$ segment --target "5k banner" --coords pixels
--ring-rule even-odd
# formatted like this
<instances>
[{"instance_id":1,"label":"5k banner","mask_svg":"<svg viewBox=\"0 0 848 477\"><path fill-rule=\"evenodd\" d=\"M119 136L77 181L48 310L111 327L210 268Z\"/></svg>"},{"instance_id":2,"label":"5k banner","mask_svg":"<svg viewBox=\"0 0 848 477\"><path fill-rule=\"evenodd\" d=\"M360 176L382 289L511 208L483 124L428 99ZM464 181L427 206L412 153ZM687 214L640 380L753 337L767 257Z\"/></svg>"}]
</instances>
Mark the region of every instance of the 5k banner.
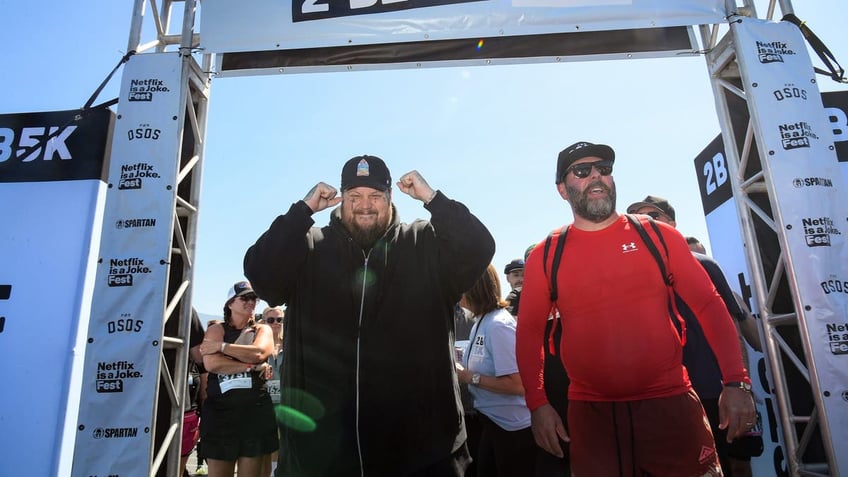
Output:
<instances>
[{"instance_id":1,"label":"5k banner","mask_svg":"<svg viewBox=\"0 0 848 477\"><path fill-rule=\"evenodd\" d=\"M0 451L0 472L4 475L68 475L59 468L65 444L73 441L91 293L106 186L102 179L105 154L114 114L107 109L95 109L11 114L0 114L0 375L5 385L0 402L0 429L4 436Z\"/></svg>"}]
</instances>

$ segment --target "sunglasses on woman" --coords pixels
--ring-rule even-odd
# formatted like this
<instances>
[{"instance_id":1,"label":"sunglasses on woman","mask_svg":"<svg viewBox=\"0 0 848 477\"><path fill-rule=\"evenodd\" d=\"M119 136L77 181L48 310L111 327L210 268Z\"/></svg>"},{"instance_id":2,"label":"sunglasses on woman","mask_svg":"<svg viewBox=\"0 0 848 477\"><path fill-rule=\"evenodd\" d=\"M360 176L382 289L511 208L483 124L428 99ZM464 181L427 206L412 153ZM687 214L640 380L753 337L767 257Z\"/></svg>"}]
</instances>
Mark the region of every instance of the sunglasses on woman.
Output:
<instances>
[{"instance_id":1,"label":"sunglasses on woman","mask_svg":"<svg viewBox=\"0 0 848 477\"><path fill-rule=\"evenodd\" d=\"M577 178L585 178L589 176L593 167L603 176L607 176L611 174L613 167L612 161L606 160L601 160L594 162L584 163L573 165L567 169L563 177L564 178L570 171Z\"/></svg>"},{"instance_id":2,"label":"sunglasses on woman","mask_svg":"<svg viewBox=\"0 0 848 477\"><path fill-rule=\"evenodd\" d=\"M240 300L245 301L257 301L258 299L257 295L253 294L249 295L243 295L238 297Z\"/></svg>"},{"instance_id":3,"label":"sunglasses on woman","mask_svg":"<svg viewBox=\"0 0 848 477\"><path fill-rule=\"evenodd\" d=\"M278 318L274 317L267 317L263 319L265 323L270 324L278 323L282 324L283 322L283 318L281 317Z\"/></svg>"}]
</instances>

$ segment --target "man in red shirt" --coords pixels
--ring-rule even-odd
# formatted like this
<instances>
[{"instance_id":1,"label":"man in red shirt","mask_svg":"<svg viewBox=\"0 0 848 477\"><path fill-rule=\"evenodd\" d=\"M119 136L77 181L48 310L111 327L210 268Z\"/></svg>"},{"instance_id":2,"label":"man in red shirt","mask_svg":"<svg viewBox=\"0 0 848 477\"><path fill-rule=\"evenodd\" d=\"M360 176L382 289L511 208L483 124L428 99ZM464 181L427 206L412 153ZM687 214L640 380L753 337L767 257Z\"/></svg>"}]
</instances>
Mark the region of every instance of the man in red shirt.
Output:
<instances>
[{"instance_id":1,"label":"man in red shirt","mask_svg":"<svg viewBox=\"0 0 848 477\"><path fill-rule=\"evenodd\" d=\"M615 156L610 146L579 142L563 150L558 157L556 183L561 197L570 203L573 215L557 276L558 298L552 303L549 287L553 254L547 254L547 263L543 263L543 246L537 246L527 259L517 331L517 358L537 443L553 455L563 455L559 440L571 441L571 464L574 475L607 476L721 476L710 427L682 364L683 335L676 327L682 323L676 311L670 312L668 289L656 260L632 224L615 210L615 185L611 174ZM721 299L704 270L693 257L684 238L673 227L657 223L664 247L658 246L675 290L695 313L719 361L724 387L720 397L720 420L731 440L747 431L756 419L748 375L743 365L734 325ZM542 350L547 341L544 330L552 305L559 310L562 322L561 357L570 378L568 420L571 438L566 433L560 419L547 400L544 392ZM658 245L661 237L651 236Z\"/></svg>"}]
</instances>

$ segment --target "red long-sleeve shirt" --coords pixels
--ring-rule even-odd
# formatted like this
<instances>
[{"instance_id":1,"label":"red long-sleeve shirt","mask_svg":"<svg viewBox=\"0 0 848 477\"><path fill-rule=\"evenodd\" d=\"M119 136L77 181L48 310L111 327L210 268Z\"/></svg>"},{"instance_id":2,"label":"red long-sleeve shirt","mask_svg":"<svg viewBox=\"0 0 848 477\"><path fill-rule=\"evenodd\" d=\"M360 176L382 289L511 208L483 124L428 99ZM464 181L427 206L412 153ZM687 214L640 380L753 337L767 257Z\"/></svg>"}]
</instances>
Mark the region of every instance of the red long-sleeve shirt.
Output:
<instances>
[{"instance_id":1,"label":"red long-sleeve shirt","mask_svg":"<svg viewBox=\"0 0 848 477\"><path fill-rule=\"evenodd\" d=\"M681 341L668 313L668 291L655 260L636 230L622 217L604 230L588 232L571 227L568 232L561 262L558 271L558 298L555 304L562 317L561 357L570 377L569 399L596 401L620 401L646 399L680 394L691 388L682 360ZM748 381L735 328L725 306L705 271L693 257L682 235L669 225L658 223L668 249L667 268L673 276L675 290L694 311L717 358L725 381ZM545 272L550 272L556 241L552 242L544 269L542 264L544 243L538 245L527 259L517 330L517 358L528 407L533 410L546 403L542 376L543 362L544 328L552 307L549 292L550 281ZM663 247L647 225L646 229L662 255Z\"/></svg>"}]
</instances>

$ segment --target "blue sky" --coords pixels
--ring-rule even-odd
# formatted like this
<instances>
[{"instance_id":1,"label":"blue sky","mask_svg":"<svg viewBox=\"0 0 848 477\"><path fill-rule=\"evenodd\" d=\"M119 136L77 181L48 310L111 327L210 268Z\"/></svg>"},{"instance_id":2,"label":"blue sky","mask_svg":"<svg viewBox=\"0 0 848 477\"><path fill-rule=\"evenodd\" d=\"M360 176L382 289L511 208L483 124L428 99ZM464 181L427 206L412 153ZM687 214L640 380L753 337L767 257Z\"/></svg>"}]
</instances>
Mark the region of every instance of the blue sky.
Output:
<instances>
[{"instance_id":1,"label":"blue sky","mask_svg":"<svg viewBox=\"0 0 848 477\"><path fill-rule=\"evenodd\" d=\"M395 179L416 168L433 187L466 204L491 230L498 244L494 262L499 269L549 232L572 219L569 206L558 197L553 181L556 153L578 139L609 144L617 151L616 174L619 210L649 194L666 196L677 209L679 230L709 243L692 160L720 131L703 57L542 64L221 78L212 82L195 273L194 304L204 314L219 314L227 286L242 278L242 254L272 221L320 180L338 187L341 166L350 156L376 154L387 162ZM0 77L0 113L60 110L81 107L126 51L133 1L89 0L70 2L28 2L1 0L0 57L6 67ZM829 47L843 65L848 65L848 45L844 33L848 12L843 0L824 0L813 2L795 1L795 11ZM402 221L430 217L424 207L395 190L394 196ZM100 102L118 96L120 71L100 96ZM848 90L820 75L821 91ZM328 210L314 216L318 226L328 222ZM765 2L756 2L758 8L764 15Z\"/></svg>"}]
</instances>

